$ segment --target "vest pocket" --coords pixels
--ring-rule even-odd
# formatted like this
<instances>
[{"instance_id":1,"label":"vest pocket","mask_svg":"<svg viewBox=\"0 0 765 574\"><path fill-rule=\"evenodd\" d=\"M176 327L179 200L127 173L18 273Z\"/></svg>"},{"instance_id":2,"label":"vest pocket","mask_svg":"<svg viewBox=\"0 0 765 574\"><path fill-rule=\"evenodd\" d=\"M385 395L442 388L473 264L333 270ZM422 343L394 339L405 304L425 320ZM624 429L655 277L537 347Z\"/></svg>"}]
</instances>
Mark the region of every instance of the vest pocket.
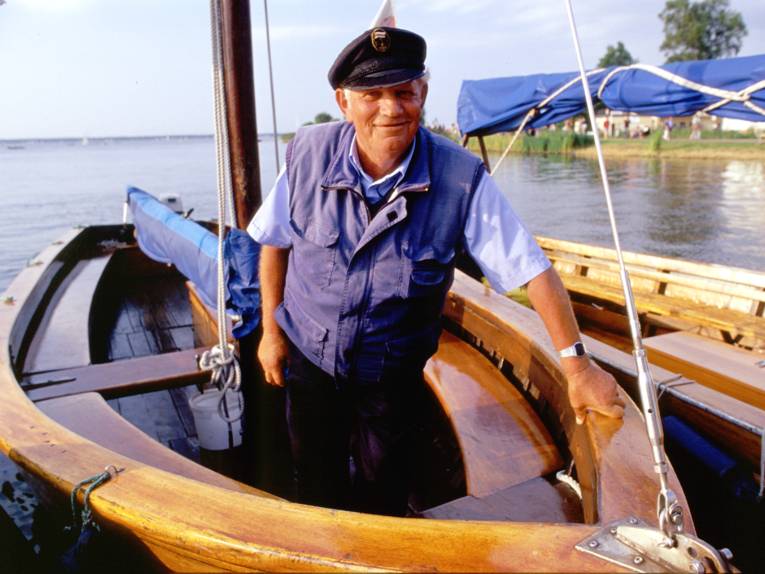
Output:
<instances>
[{"instance_id":1,"label":"vest pocket","mask_svg":"<svg viewBox=\"0 0 765 574\"><path fill-rule=\"evenodd\" d=\"M383 364L383 374L388 375L398 372L402 373L406 372L417 373L421 372L428 359L436 352L441 328L440 321L420 331L389 340L385 344L385 352Z\"/></svg>"},{"instance_id":2,"label":"vest pocket","mask_svg":"<svg viewBox=\"0 0 765 574\"><path fill-rule=\"evenodd\" d=\"M408 284L405 293L405 297L425 297L439 295L444 287L446 282L451 280L454 260L454 250L439 254L432 249L428 249L416 258L407 260L408 272Z\"/></svg>"},{"instance_id":3,"label":"vest pocket","mask_svg":"<svg viewBox=\"0 0 765 574\"><path fill-rule=\"evenodd\" d=\"M323 226L316 222L309 222L302 228L292 219L290 223L294 235L293 242L293 248L296 267L298 272L309 279L315 286L322 287L329 285L335 262L339 233L337 229L333 229Z\"/></svg>"},{"instance_id":4,"label":"vest pocket","mask_svg":"<svg viewBox=\"0 0 765 574\"><path fill-rule=\"evenodd\" d=\"M328 330L322 326L308 314L304 310L296 298L289 291L285 291L285 297L282 305L278 307L276 312L277 320L288 335L293 334L293 342L304 354L312 356L319 360L323 359L325 345L328 335Z\"/></svg>"}]
</instances>

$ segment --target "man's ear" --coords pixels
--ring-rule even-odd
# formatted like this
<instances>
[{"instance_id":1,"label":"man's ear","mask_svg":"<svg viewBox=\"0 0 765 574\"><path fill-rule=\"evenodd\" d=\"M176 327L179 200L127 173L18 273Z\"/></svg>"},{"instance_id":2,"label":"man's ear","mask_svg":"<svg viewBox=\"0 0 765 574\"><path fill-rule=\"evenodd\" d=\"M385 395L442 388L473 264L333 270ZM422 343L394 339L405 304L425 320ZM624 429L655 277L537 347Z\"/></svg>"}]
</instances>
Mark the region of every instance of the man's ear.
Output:
<instances>
[{"instance_id":1,"label":"man's ear","mask_svg":"<svg viewBox=\"0 0 765 574\"><path fill-rule=\"evenodd\" d=\"M420 94L423 106L424 106L427 97L429 85L426 81L421 84L421 94Z\"/></svg>"},{"instance_id":2,"label":"man's ear","mask_svg":"<svg viewBox=\"0 0 765 574\"><path fill-rule=\"evenodd\" d=\"M337 88L335 91L335 97L338 107L345 118L347 119L347 113L350 103L343 88Z\"/></svg>"}]
</instances>

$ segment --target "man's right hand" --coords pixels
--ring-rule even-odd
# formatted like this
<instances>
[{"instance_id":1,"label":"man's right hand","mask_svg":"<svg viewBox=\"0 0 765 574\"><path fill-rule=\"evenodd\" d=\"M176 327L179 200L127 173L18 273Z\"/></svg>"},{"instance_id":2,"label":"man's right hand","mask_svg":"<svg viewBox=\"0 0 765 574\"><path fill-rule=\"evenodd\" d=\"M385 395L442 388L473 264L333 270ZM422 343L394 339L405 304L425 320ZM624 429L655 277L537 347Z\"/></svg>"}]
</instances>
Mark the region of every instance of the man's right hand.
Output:
<instances>
[{"instance_id":1,"label":"man's right hand","mask_svg":"<svg viewBox=\"0 0 765 574\"><path fill-rule=\"evenodd\" d=\"M285 383L284 376L284 370L287 364L289 353L287 340L284 334L280 331L273 332L264 332L259 345L257 355L264 372L266 383L279 387L284 387Z\"/></svg>"}]
</instances>

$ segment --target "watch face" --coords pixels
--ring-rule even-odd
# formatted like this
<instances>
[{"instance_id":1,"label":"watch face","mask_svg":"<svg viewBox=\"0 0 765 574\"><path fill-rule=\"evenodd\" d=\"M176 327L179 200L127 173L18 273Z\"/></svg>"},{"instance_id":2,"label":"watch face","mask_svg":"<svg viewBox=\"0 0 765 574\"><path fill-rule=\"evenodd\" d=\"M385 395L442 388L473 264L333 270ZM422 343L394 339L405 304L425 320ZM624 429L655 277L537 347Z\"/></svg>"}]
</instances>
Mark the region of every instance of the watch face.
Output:
<instances>
[{"instance_id":1,"label":"watch face","mask_svg":"<svg viewBox=\"0 0 765 574\"><path fill-rule=\"evenodd\" d=\"M585 348L583 343L579 342L578 342L574 344L574 348L576 356L584 356L586 353Z\"/></svg>"}]
</instances>

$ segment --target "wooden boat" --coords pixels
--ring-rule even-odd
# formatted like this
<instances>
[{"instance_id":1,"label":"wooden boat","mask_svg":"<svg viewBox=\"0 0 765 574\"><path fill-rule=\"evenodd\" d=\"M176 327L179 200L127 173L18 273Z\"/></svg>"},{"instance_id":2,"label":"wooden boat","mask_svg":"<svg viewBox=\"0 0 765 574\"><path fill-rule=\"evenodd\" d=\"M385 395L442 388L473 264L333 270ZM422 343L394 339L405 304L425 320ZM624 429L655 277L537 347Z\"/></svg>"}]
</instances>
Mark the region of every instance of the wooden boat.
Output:
<instances>
[{"instance_id":1,"label":"wooden boat","mask_svg":"<svg viewBox=\"0 0 765 574\"><path fill-rule=\"evenodd\" d=\"M629 252L624 252L624 259L630 276L643 331L643 340L651 362L760 409L765 409L765 273L750 270ZM631 349L631 344L615 250L543 237L537 237L538 241L557 270L570 294L582 330L591 336L623 349Z\"/></svg>"},{"instance_id":2,"label":"wooden boat","mask_svg":"<svg viewBox=\"0 0 765 574\"><path fill-rule=\"evenodd\" d=\"M90 504L110 550L110 568L128 555L148 569L185 572L281 570L613 571L620 566L576 547L594 548L610 537L614 520L658 525L655 510L659 485L641 415L629 397L623 421L590 415L584 426L577 426L566 397L565 379L537 314L458 274L443 311L447 327L437 355L427 364L426 377L432 399L424 416L434 424L423 430L426 446L437 444L441 457L433 463L433 448L423 450L420 484L416 485L412 518L378 516L302 505L198 464L189 437L153 439L138 428L145 421L127 406L145 396L150 419L175 410L193 440L193 428L184 409L183 391L206 380L194 357L216 334L210 313L174 269L151 262L133 245L130 226L101 226L72 231L40 254L5 291L0 315L0 449L23 470L49 512L66 511L70 493L77 483L108 468L123 469L91 493ZM239 63L249 55L249 21L244 1L224 1L226 82L230 89L231 161L239 222L247 221L258 201L257 165L251 160L256 142L251 78ZM595 354L628 386L636 381L627 355L592 341ZM686 510L688 503L671 466L668 483ZM630 551L624 569L651 559ZM244 364L251 358L252 341L240 341ZM685 532L694 533L693 518L685 511Z\"/></svg>"},{"instance_id":3,"label":"wooden boat","mask_svg":"<svg viewBox=\"0 0 765 574\"><path fill-rule=\"evenodd\" d=\"M44 502L54 508L64 506L72 487L110 464L126 469L91 494L96 520L107 533L144 550L154 565L176 571L345 569L497 571L522 570L612 570L614 565L576 550L574 546L611 521L632 516L655 525L655 498L658 486L641 417L630 400L624 422L591 416L585 426L577 427L566 400L564 379L539 319L532 311L490 292L464 275L458 275L444 311L450 327L427 371L427 380L455 438L465 485L450 491L462 495L419 512L425 519L384 517L298 505L214 472L153 441L111 408L104 399L199 383L204 377L195 366L191 323L204 324L206 313L192 294L195 320L177 311L186 304L182 279L171 269L148 261L134 245L121 243L121 225L75 230L40 254L7 289L0 312L1 364L0 447L30 478ZM581 501L552 477L572 464L583 495ZM140 357L162 345L178 350ZM682 497L681 487L671 473L672 488ZM124 340L137 356L126 358ZM198 337L209 337L211 331L201 328Z\"/></svg>"}]
</instances>

